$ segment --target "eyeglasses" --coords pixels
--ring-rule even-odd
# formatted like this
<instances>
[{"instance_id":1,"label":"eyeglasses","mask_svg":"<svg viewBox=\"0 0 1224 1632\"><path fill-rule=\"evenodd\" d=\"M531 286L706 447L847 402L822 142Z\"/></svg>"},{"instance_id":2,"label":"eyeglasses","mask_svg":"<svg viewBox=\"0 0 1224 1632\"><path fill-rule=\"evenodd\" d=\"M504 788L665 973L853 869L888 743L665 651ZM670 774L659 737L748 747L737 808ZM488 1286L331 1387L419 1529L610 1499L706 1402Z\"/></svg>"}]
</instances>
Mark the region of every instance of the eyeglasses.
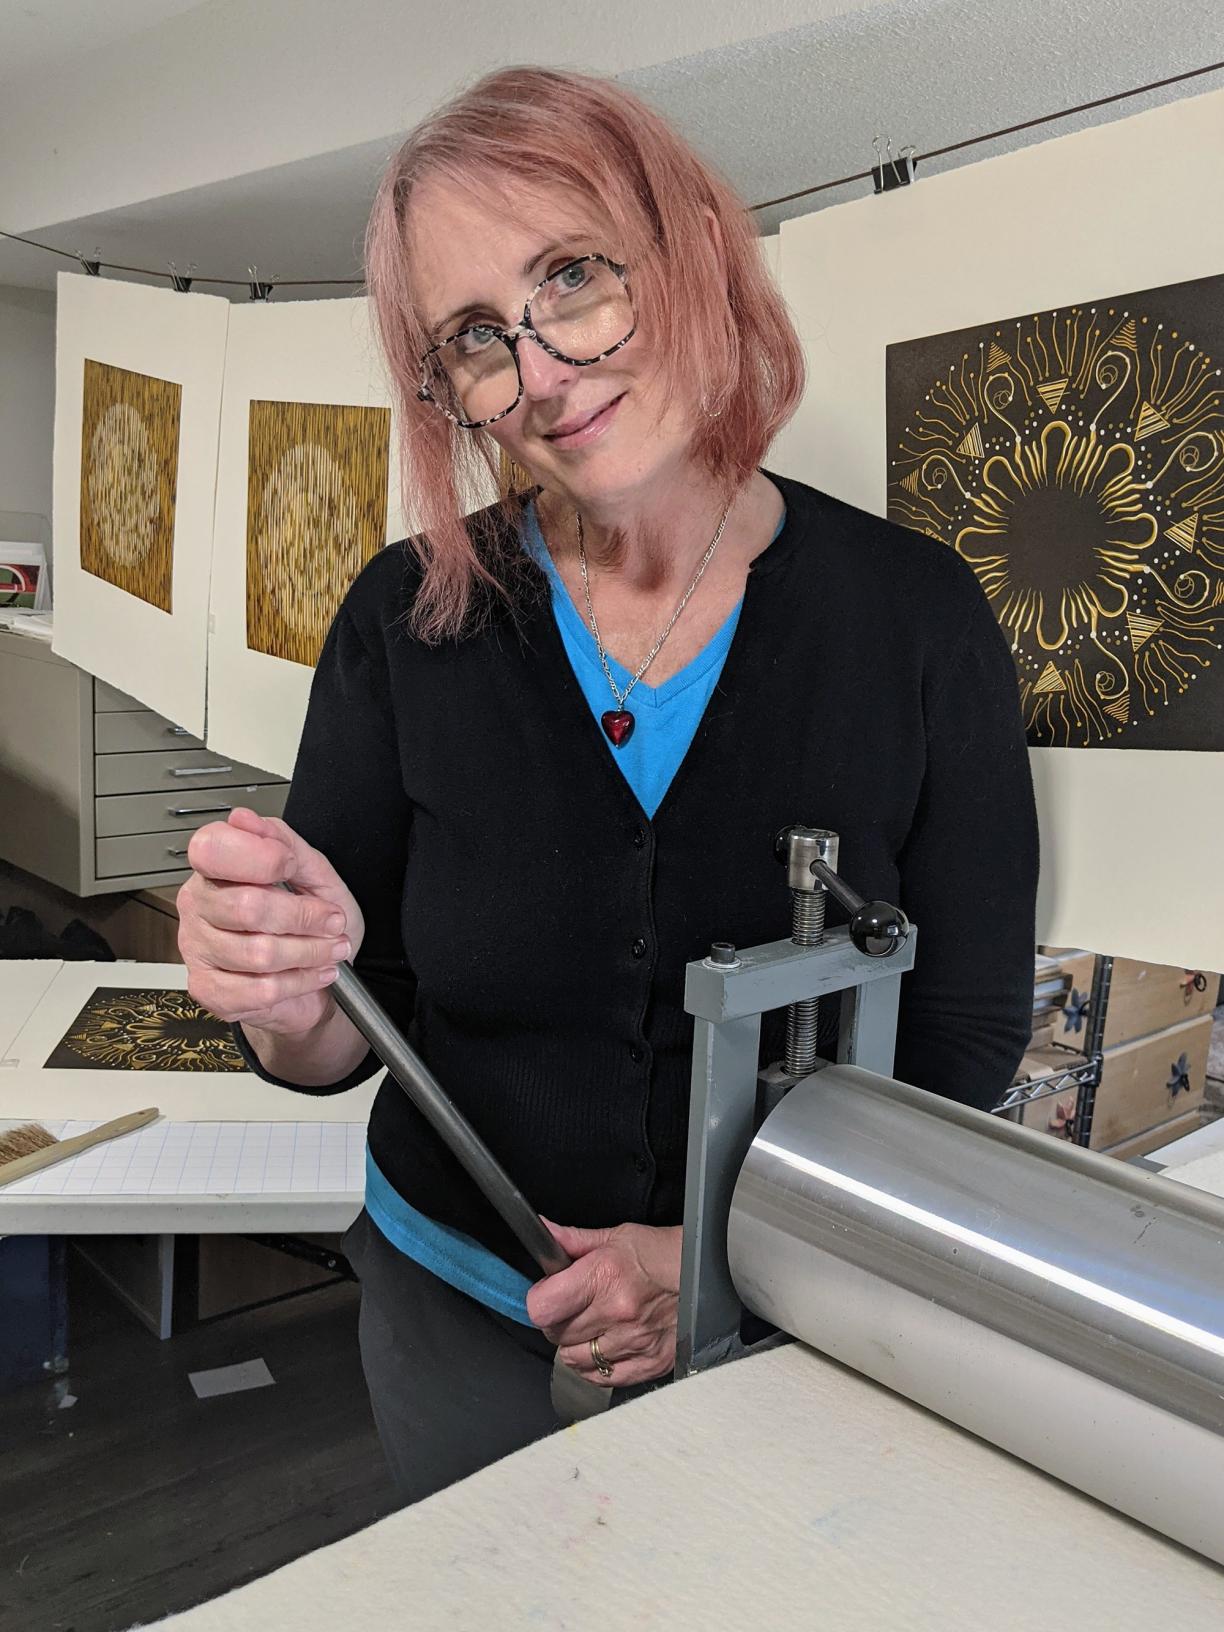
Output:
<instances>
[{"instance_id":1,"label":"eyeglasses","mask_svg":"<svg viewBox=\"0 0 1224 1632\"><path fill-rule=\"evenodd\" d=\"M589 254L570 261L537 284L524 306L522 320L509 331L488 323L473 324L429 349L421 360L422 376L417 398L432 403L461 428L478 429L508 415L522 399L523 384L517 349L520 339L530 338L550 356L574 366L587 366L605 359L626 344L635 332L635 316L624 267L600 254Z\"/></svg>"}]
</instances>

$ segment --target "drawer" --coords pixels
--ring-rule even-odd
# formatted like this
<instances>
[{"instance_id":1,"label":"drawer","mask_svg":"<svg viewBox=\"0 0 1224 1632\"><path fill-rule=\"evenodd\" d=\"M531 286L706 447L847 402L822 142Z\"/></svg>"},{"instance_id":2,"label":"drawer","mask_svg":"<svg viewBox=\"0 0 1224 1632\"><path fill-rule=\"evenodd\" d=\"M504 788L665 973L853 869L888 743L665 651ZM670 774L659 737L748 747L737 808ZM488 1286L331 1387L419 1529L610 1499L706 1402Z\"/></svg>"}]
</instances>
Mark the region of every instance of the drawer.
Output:
<instances>
[{"instance_id":1,"label":"drawer","mask_svg":"<svg viewBox=\"0 0 1224 1632\"><path fill-rule=\"evenodd\" d=\"M117 711L129 711L144 710L146 705L114 688L99 679L95 678L94 685L94 706L95 714Z\"/></svg>"},{"instance_id":2,"label":"drawer","mask_svg":"<svg viewBox=\"0 0 1224 1632\"><path fill-rule=\"evenodd\" d=\"M95 752L100 753L153 751L184 747L197 748L205 746L201 739L157 714L149 711L117 711L96 715L95 720Z\"/></svg>"},{"instance_id":3,"label":"drawer","mask_svg":"<svg viewBox=\"0 0 1224 1632\"><path fill-rule=\"evenodd\" d=\"M185 853L191 832L168 832L118 837L96 840L95 870L98 878L162 872L184 872L189 868Z\"/></svg>"},{"instance_id":4,"label":"drawer","mask_svg":"<svg viewBox=\"0 0 1224 1632\"><path fill-rule=\"evenodd\" d=\"M188 749L179 751L100 754L95 759L96 794L100 796L170 790L180 792L227 785L277 782L284 780L260 769L231 760L209 751Z\"/></svg>"},{"instance_id":5,"label":"drawer","mask_svg":"<svg viewBox=\"0 0 1224 1632\"><path fill-rule=\"evenodd\" d=\"M223 820L233 807L242 805L266 816L282 816L289 783L281 782L260 785L223 787L219 789L193 790L190 786L164 793L121 795L95 799L95 837L99 839L135 834L151 834L164 831L191 830L211 820Z\"/></svg>"}]
</instances>

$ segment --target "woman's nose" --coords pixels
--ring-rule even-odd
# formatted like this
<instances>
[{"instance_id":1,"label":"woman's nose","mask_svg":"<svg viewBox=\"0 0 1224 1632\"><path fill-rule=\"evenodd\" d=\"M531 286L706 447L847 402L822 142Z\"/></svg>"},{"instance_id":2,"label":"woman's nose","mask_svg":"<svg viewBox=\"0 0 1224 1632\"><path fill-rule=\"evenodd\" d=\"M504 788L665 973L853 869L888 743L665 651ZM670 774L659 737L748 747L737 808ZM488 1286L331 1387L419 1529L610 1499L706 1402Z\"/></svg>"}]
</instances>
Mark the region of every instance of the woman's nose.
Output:
<instances>
[{"instance_id":1,"label":"woman's nose","mask_svg":"<svg viewBox=\"0 0 1224 1632\"><path fill-rule=\"evenodd\" d=\"M552 356L531 338L525 336L519 340L517 349L519 365L525 394L539 399L553 395L577 373L575 366Z\"/></svg>"}]
</instances>

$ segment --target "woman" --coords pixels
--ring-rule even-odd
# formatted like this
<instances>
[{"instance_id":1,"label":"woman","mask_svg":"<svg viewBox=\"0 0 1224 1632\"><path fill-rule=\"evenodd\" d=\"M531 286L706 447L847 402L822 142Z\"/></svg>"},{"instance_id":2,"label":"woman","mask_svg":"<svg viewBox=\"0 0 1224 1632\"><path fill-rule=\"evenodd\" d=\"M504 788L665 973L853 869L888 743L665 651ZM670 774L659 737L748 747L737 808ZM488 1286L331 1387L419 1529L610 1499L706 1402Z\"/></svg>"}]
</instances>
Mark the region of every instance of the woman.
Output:
<instances>
[{"instance_id":1,"label":"woman","mask_svg":"<svg viewBox=\"0 0 1224 1632\"><path fill-rule=\"evenodd\" d=\"M664 122L615 85L571 74L520 68L490 76L417 129L390 165L374 208L367 248L371 294L401 411L406 492L420 535L381 553L353 584L322 651L284 822L240 812L192 837L180 942L194 996L231 1021L255 1070L298 1091L333 1093L367 1078L378 1065L326 991L339 959L353 960L576 1261L570 1270L532 1286L535 1269L394 1084L382 1086L370 1121L367 1208L346 1241L363 1283L361 1342L375 1416L402 1494L416 1498L549 1431L552 1351L594 1383L629 1390L667 1376L674 1358L691 1024L683 1009L683 967L718 938L746 946L786 935L789 905L772 846L779 828L800 821L839 832L842 870L863 895L898 900L922 929L917 968L904 982L896 1074L937 1092L989 1107L1007 1085L1029 1034L1037 845L1032 793L1011 657L973 573L951 551L758 468L802 390L801 352L740 204ZM497 464L523 477L498 503L464 519L466 497ZM781 1055L781 1016L766 1017L761 1059Z\"/></svg>"}]
</instances>

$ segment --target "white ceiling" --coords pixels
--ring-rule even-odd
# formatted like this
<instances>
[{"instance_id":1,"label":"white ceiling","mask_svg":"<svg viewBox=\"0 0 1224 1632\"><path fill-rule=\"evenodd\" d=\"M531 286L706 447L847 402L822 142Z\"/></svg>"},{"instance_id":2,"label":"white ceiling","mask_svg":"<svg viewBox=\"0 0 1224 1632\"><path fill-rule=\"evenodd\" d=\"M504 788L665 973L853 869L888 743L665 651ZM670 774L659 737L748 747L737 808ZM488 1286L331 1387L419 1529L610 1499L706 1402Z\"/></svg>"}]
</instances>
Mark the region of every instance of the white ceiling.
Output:
<instances>
[{"instance_id":1,"label":"white ceiling","mask_svg":"<svg viewBox=\"0 0 1224 1632\"><path fill-rule=\"evenodd\" d=\"M0 85L26 78L30 75L57 71L92 51L134 35L198 7L204 0L0 0Z\"/></svg>"},{"instance_id":2,"label":"white ceiling","mask_svg":"<svg viewBox=\"0 0 1224 1632\"><path fill-rule=\"evenodd\" d=\"M1224 58L1224 0L1050 0L892 0L885 4L841 5L829 19L627 72L621 77L674 121L724 171L750 204L869 167L876 133L925 151ZM195 262L197 273L243 278L252 262L264 277L342 277L359 273L361 236L372 190L392 141L388 138L44 229L41 236L65 249L158 269ZM1224 86L1219 73L931 163L918 176L1129 113L1165 99ZM49 287L63 262L0 241L0 281ZM759 214L762 230L775 230L781 219L868 192L862 183ZM119 14L171 10L171 0L125 0ZM1001 254L1025 253L998 228ZM351 291L338 288L286 293L285 298ZM1141 230L1142 201L1136 200L1136 230Z\"/></svg>"}]
</instances>

